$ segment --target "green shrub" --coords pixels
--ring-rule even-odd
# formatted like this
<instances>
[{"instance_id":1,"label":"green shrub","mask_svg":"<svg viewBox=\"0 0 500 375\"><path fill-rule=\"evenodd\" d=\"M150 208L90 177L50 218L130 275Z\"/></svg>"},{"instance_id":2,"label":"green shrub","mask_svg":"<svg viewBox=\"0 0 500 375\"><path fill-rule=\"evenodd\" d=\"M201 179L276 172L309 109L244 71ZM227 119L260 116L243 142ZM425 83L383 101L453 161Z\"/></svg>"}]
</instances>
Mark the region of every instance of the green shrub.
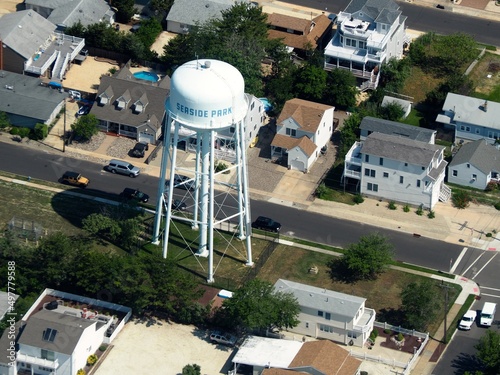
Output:
<instances>
[{"instance_id":1,"label":"green shrub","mask_svg":"<svg viewBox=\"0 0 500 375\"><path fill-rule=\"evenodd\" d=\"M321 183L317 188L315 193L318 198L323 199L328 193L328 189L324 183Z\"/></svg>"},{"instance_id":2,"label":"green shrub","mask_svg":"<svg viewBox=\"0 0 500 375\"><path fill-rule=\"evenodd\" d=\"M435 212L432 210L431 209L427 215L428 218L431 219L435 218Z\"/></svg>"},{"instance_id":3,"label":"green shrub","mask_svg":"<svg viewBox=\"0 0 500 375\"><path fill-rule=\"evenodd\" d=\"M227 164L223 162L217 162L215 165L215 172L216 172L226 171L228 168ZM226 172L222 172L224 173Z\"/></svg>"},{"instance_id":4,"label":"green shrub","mask_svg":"<svg viewBox=\"0 0 500 375\"><path fill-rule=\"evenodd\" d=\"M10 130L10 134L13 135L19 135L19 128L17 127L12 127Z\"/></svg>"},{"instance_id":5,"label":"green shrub","mask_svg":"<svg viewBox=\"0 0 500 375\"><path fill-rule=\"evenodd\" d=\"M494 205L495 209L500 210L500 200L498 203L497 201Z\"/></svg>"},{"instance_id":6,"label":"green shrub","mask_svg":"<svg viewBox=\"0 0 500 375\"><path fill-rule=\"evenodd\" d=\"M424 215L423 214L423 208L421 204L417 210L416 209L416 214L420 216Z\"/></svg>"},{"instance_id":7,"label":"green shrub","mask_svg":"<svg viewBox=\"0 0 500 375\"><path fill-rule=\"evenodd\" d=\"M498 184L495 182L492 181L488 183L485 189L486 192L490 192L497 191L498 189Z\"/></svg>"},{"instance_id":8,"label":"green shrub","mask_svg":"<svg viewBox=\"0 0 500 375\"><path fill-rule=\"evenodd\" d=\"M468 207L472 199L472 198L469 192L464 190L458 190L458 191L452 193L452 202L453 206L459 209L464 209Z\"/></svg>"},{"instance_id":9,"label":"green shrub","mask_svg":"<svg viewBox=\"0 0 500 375\"><path fill-rule=\"evenodd\" d=\"M30 133L31 133L31 129L24 127L19 127L18 130L18 135L22 137L22 138L29 137Z\"/></svg>"},{"instance_id":10,"label":"green shrub","mask_svg":"<svg viewBox=\"0 0 500 375\"><path fill-rule=\"evenodd\" d=\"M83 369L79 369L77 372L77 375L86 375L86 373Z\"/></svg>"},{"instance_id":11,"label":"green shrub","mask_svg":"<svg viewBox=\"0 0 500 375\"><path fill-rule=\"evenodd\" d=\"M404 337L402 333L400 332L399 332L396 338L396 340L400 342L404 340Z\"/></svg>"},{"instance_id":12,"label":"green shrub","mask_svg":"<svg viewBox=\"0 0 500 375\"><path fill-rule=\"evenodd\" d=\"M397 207L394 201L390 201L388 205L388 208L391 210L396 210L397 208Z\"/></svg>"},{"instance_id":13,"label":"green shrub","mask_svg":"<svg viewBox=\"0 0 500 375\"><path fill-rule=\"evenodd\" d=\"M103 345L100 345L99 349L102 353L103 352L107 349L108 346L106 344L101 344Z\"/></svg>"},{"instance_id":14,"label":"green shrub","mask_svg":"<svg viewBox=\"0 0 500 375\"><path fill-rule=\"evenodd\" d=\"M489 238L492 237L492 233L487 233L486 236L487 237Z\"/></svg>"},{"instance_id":15,"label":"green shrub","mask_svg":"<svg viewBox=\"0 0 500 375\"><path fill-rule=\"evenodd\" d=\"M410 210L410 208L408 204L407 203L404 207L403 205L403 211L405 212L409 212Z\"/></svg>"},{"instance_id":16,"label":"green shrub","mask_svg":"<svg viewBox=\"0 0 500 375\"><path fill-rule=\"evenodd\" d=\"M364 202L364 199L362 195L360 194L355 194L353 198L353 202L356 204L360 204Z\"/></svg>"},{"instance_id":17,"label":"green shrub","mask_svg":"<svg viewBox=\"0 0 500 375\"><path fill-rule=\"evenodd\" d=\"M376 341L375 340L378 336L378 331L377 329L373 329L370 334L370 338L372 341Z\"/></svg>"},{"instance_id":18,"label":"green shrub","mask_svg":"<svg viewBox=\"0 0 500 375\"><path fill-rule=\"evenodd\" d=\"M382 331L386 334L391 334L391 330L387 328L386 328Z\"/></svg>"},{"instance_id":19,"label":"green shrub","mask_svg":"<svg viewBox=\"0 0 500 375\"><path fill-rule=\"evenodd\" d=\"M33 138L36 140L42 140L46 138L48 134L48 127L46 124L38 123L35 126L33 134Z\"/></svg>"},{"instance_id":20,"label":"green shrub","mask_svg":"<svg viewBox=\"0 0 500 375\"><path fill-rule=\"evenodd\" d=\"M90 355L87 359L87 365L91 366L95 364L97 362L98 358L95 354Z\"/></svg>"}]
</instances>

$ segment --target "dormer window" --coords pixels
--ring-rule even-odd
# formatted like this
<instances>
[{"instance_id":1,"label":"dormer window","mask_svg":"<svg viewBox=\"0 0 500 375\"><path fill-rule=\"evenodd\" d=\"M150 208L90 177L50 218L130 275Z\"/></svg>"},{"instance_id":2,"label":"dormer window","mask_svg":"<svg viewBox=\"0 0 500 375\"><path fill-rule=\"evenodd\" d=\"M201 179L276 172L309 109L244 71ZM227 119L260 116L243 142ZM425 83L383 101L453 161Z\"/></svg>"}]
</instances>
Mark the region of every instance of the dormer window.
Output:
<instances>
[{"instance_id":1,"label":"dormer window","mask_svg":"<svg viewBox=\"0 0 500 375\"><path fill-rule=\"evenodd\" d=\"M107 96L100 96L99 99L99 103L102 105L106 105L110 102L109 101Z\"/></svg>"},{"instance_id":2,"label":"dormer window","mask_svg":"<svg viewBox=\"0 0 500 375\"><path fill-rule=\"evenodd\" d=\"M124 100L122 98L121 100L117 100L117 101L116 105L119 110L120 108L120 110L125 108L125 104L126 104Z\"/></svg>"},{"instance_id":3,"label":"dormer window","mask_svg":"<svg viewBox=\"0 0 500 375\"><path fill-rule=\"evenodd\" d=\"M43 332L43 335L42 340L45 341L50 342L54 342L57 332L57 330L49 328Z\"/></svg>"}]
</instances>

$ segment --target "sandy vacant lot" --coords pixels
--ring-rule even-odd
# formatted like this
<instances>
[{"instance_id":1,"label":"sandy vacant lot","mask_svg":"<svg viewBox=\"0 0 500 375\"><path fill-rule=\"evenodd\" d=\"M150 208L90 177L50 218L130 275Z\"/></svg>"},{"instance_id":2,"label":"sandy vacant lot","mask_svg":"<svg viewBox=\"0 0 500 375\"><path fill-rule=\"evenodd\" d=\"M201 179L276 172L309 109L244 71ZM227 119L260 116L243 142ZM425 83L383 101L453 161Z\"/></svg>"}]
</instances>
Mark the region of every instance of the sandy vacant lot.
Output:
<instances>
[{"instance_id":1,"label":"sandy vacant lot","mask_svg":"<svg viewBox=\"0 0 500 375\"><path fill-rule=\"evenodd\" d=\"M114 346L97 370L94 375L125 374L176 375L181 373L184 366L188 364L200 364L202 374L226 374L231 367L230 358L233 352L232 348L216 345L209 342L205 331L200 331L193 326L173 324L162 321L129 321L113 343Z\"/></svg>"},{"instance_id":2,"label":"sandy vacant lot","mask_svg":"<svg viewBox=\"0 0 500 375\"><path fill-rule=\"evenodd\" d=\"M19 5L20 7L23 2L24 1L8 0L1 0L0 3L0 17L4 14L10 13L12 12L16 12L17 8L15 8Z\"/></svg>"}]
</instances>

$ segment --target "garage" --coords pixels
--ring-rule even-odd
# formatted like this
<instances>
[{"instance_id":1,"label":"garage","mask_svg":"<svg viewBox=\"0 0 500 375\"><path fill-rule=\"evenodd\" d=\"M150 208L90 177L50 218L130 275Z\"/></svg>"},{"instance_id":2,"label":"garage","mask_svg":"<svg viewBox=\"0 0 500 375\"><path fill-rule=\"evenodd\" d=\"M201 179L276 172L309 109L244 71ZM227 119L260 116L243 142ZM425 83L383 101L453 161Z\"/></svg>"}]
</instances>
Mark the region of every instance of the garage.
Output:
<instances>
[{"instance_id":1,"label":"garage","mask_svg":"<svg viewBox=\"0 0 500 375\"><path fill-rule=\"evenodd\" d=\"M156 144L155 136L153 134L145 133L139 133L139 137L138 141L141 142L146 142L150 144Z\"/></svg>"},{"instance_id":2,"label":"garage","mask_svg":"<svg viewBox=\"0 0 500 375\"><path fill-rule=\"evenodd\" d=\"M303 172L306 171L305 164L303 161L299 160L292 160L289 165L291 170L298 170Z\"/></svg>"}]
</instances>

